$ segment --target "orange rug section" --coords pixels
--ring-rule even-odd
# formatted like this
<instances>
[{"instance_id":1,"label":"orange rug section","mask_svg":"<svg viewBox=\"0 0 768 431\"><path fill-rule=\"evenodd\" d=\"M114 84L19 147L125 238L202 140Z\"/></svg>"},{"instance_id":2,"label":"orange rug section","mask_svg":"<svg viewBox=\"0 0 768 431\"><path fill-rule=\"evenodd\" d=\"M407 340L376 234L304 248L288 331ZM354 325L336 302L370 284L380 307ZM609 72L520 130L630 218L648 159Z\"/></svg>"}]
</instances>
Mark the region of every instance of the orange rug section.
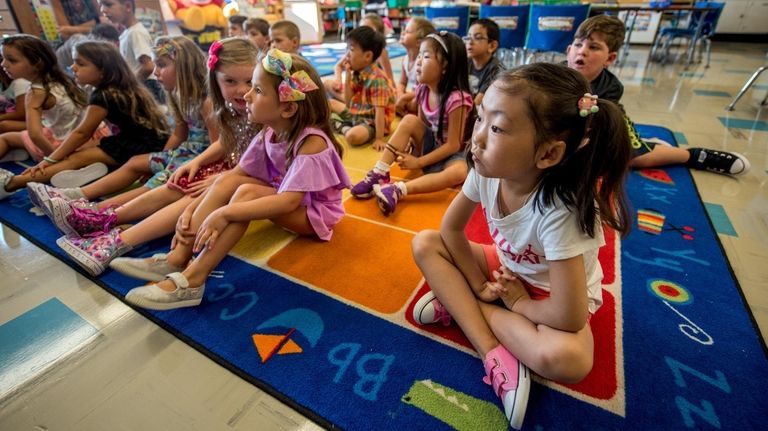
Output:
<instances>
[{"instance_id":1,"label":"orange rug section","mask_svg":"<svg viewBox=\"0 0 768 431\"><path fill-rule=\"evenodd\" d=\"M332 241L323 242L303 237L297 238L268 260L268 266L287 275L301 280L331 294L363 307L385 314L392 314L402 309L417 287L422 276L412 258L410 244L413 234L372 222L347 216L335 227Z\"/></svg>"},{"instance_id":2,"label":"orange rug section","mask_svg":"<svg viewBox=\"0 0 768 431\"><path fill-rule=\"evenodd\" d=\"M347 214L356 216L377 222L395 226L415 232L427 229L438 229L446 209L458 192L454 190L444 190L438 192L406 196L398 204L395 212L389 216L382 215L375 198L360 200L354 198L347 200L346 205Z\"/></svg>"}]
</instances>

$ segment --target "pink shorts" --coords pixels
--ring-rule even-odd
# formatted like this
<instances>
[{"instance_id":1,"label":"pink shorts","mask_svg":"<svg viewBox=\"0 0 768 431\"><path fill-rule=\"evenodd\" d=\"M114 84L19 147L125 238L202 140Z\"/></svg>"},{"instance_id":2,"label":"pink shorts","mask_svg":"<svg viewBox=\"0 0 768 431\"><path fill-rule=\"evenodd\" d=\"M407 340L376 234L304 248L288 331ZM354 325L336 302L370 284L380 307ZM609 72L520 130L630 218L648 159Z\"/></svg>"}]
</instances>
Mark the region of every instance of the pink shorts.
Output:
<instances>
[{"instance_id":1,"label":"pink shorts","mask_svg":"<svg viewBox=\"0 0 768 431\"><path fill-rule=\"evenodd\" d=\"M21 131L21 136L26 150L35 161L40 162L46 154L32 141L27 130ZM90 140L80 147L78 148L87 148L97 146L101 138L112 135L109 128L102 124L93 134ZM43 127L42 131L44 136L53 146L54 150L60 146L65 141L61 140L57 140L49 128Z\"/></svg>"},{"instance_id":2,"label":"pink shorts","mask_svg":"<svg viewBox=\"0 0 768 431\"><path fill-rule=\"evenodd\" d=\"M493 275L493 270L498 270L502 267L495 245L491 244L482 244L484 254L488 270L487 278L491 281L496 281L496 279ZM547 298L551 295L549 292L531 285L521 279L520 281L522 282L530 296L534 300L539 300ZM587 322L591 321L592 314L589 313Z\"/></svg>"}]
</instances>

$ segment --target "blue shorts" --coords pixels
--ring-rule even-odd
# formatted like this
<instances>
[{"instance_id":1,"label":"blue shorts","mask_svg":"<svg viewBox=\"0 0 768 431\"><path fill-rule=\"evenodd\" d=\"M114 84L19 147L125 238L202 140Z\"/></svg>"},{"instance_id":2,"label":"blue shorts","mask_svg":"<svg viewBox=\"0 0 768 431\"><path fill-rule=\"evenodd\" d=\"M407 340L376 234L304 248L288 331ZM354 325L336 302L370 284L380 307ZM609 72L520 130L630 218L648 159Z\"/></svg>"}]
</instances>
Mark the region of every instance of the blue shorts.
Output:
<instances>
[{"instance_id":1,"label":"blue shorts","mask_svg":"<svg viewBox=\"0 0 768 431\"><path fill-rule=\"evenodd\" d=\"M463 149L440 161L428 166L422 168L422 170L425 174L441 172L450 164L456 161L461 160L466 163L466 157L465 152ZM421 155L429 154L437 148L434 133L430 128L426 128L423 139Z\"/></svg>"}]
</instances>

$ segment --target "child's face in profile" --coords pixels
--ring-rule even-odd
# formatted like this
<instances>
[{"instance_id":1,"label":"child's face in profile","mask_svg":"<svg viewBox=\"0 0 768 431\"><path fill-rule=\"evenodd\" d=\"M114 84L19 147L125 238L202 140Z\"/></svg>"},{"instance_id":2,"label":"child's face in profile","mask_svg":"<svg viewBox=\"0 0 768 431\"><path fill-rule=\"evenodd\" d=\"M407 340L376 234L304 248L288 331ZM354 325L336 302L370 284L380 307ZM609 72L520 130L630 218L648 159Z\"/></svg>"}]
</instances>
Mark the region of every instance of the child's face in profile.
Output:
<instances>
[{"instance_id":1,"label":"child's face in profile","mask_svg":"<svg viewBox=\"0 0 768 431\"><path fill-rule=\"evenodd\" d=\"M373 53L370 51L364 51L362 47L356 42L350 40L347 44L348 47L346 55L350 68L354 71L359 71L364 69L369 66L372 62Z\"/></svg>"},{"instance_id":2,"label":"child's face in profile","mask_svg":"<svg viewBox=\"0 0 768 431\"><path fill-rule=\"evenodd\" d=\"M270 35L271 47L275 48L287 53L298 53L299 44L297 38L288 38L284 31L280 29L274 30L270 28Z\"/></svg>"},{"instance_id":3,"label":"child's face in profile","mask_svg":"<svg viewBox=\"0 0 768 431\"><path fill-rule=\"evenodd\" d=\"M419 53L416 63L416 71L417 79L418 83L437 85L444 74L444 68L442 59L437 55L429 38L427 38L421 42Z\"/></svg>"},{"instance_id":4,"label":"child's face in profile","mask_svg":"<svg viewBox=\"0 0 768 431\"><path fill-rule=\"evenodd\" d=\"M97 86L101 83L102 71L97 68L95 64L75 51L74 53L72 69L77 83L82 86L86 85Z\"/></svg>"},{"instance_id":5,"label":"child's face in profile","mask_svg":"<svg viewBox=\"0 0 768 431\"><path fill-rule=\"evenodd\" d=\"M603 69L608 67L617 57L617 52L611 52L602 34L598 32L594 32L587 37L580 39L575 39L572 44L568 46L566 53L568 66L580 72L587 80L591 82L599 76Z\"/></svg>"},{"instance_id":6,"label":"child's face in profile","mask_svg":"<svg viewBox=\"0 0 768 431\"><path fill-rule=\"evenodd\" d=\"M509 95L498 89L497 85L492 84L486 92L478 109L478 113L472 136L470 151L477 172L486 177L525 181L537 175L535 162L538 149L535 147L536 132L534 124L530 119L526 104L523 100L524 95Z\"/></svg>"},{"instance_id":7,"label":"child's face in profile","mask_svg":"<svg viewBox=\"0 0 768 431\"><path fill-rule=\"evenodd\" d=\"M125 25L128 21L132 13L127 3L124 3L119 0L99 0L100 12L109 19L111 23Z\"/></svg>"},{"instance_id":8,"label":"child's face in profile","mask_svg":"<svg viewBox=\"0 0 768 431\"><path fill-rule=\"evenodd\" d=\"M7 75L12 79L24 78L31 81L35 81L39 71L30 63L28 58L22 55L18 49L12 46L2 46L2 61L0 64Z\"/></svg>"},{"instance_id":9,"label":"child's face in profile","mask_svg":"<svg viewBox=\"0 0 768 431\"><path fill-rule=\"evenodd\" d=\"M237 37L242 36L244 35L244 31L241 25L239 25L235 23L229 23L228 28L228 36L231 37Z\"/></svg>"},{"instance_id":10,"label":"child's face in profile","mask_svg":"<svg viewBox=\"0 0 768 431\"><path fill-rule=\"evenodd\" d=\"M265 125L272 127L281 117L279 97L269 76L269 74L260 63L253 71L252 83L252 87L245 95L245 100L247 104L247 114L250 122Z\"/></svg>"},{"instance_id":11,"label":"child's face in profile","mask_svg":"<svg viewBox=\"0 0 768 431\"><path fill-rule=\"evenodd\" d=\"M268 35L263 34L255 29L249 29L247 32L247 36L256 47L261 51L266 51L269 47L270 42Z\"/></svg>"},{"instance_id":12,"label":"child's face in profile","mask_svg":"<svg viewBox=\"0 0 768 431\"><path fill-rule=\"evenodd\" d=\"M482 25L475 24L470 27L468 34L464 39L468 57L471 59L490 57L497 48L498 42L489 40L486 28Z\"/></svg>"},{"instance_id":13,"label":"child's face in profile","mask_svg":"<svg viewBox=\"0 0 768 431\"><path fill-rule=\"evenodd\" d=\"M402 32L400 39L400 43L407 49L416 49L419 45L419 39L417 34L417 30L413 22L410 22L405 28Z\"/></svg>"},{"instance_id":14,"label":"child's face in profile","mask_svg":"<svg viewBox=\"0 0 768 431\"><path fill-rule=\"evenodd\" d=\"M175 62L167 56L163 55L158 57L155 61L155 66L154 73L158 80L166 91L170 92L176 87L176 75Z\"/></svg>"}]
</instances>

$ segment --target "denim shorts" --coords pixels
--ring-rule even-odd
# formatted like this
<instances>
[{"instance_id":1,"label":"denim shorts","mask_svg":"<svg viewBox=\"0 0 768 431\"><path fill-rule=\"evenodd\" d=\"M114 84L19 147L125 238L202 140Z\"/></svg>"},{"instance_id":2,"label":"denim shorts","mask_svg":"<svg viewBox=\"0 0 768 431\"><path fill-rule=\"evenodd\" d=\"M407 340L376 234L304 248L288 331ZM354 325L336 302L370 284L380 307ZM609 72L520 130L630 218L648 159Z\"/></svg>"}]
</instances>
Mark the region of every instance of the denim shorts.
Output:
<instances>
[{"instance_id":1,"label":"denim shorts","mask_svg":"<svg viewBox=\"0 0 768 431\"><path fill-rule=\"evenodd\" d=\"M422 170L425 174L441 172L450 164L458 160L465 160L465 150L463 149L446 158L431 165L422 168ZM421 155L428 154L436 149L436 142L434 134L431 128L426 128L423 139Z\"/></svg>"}]
</instances>

